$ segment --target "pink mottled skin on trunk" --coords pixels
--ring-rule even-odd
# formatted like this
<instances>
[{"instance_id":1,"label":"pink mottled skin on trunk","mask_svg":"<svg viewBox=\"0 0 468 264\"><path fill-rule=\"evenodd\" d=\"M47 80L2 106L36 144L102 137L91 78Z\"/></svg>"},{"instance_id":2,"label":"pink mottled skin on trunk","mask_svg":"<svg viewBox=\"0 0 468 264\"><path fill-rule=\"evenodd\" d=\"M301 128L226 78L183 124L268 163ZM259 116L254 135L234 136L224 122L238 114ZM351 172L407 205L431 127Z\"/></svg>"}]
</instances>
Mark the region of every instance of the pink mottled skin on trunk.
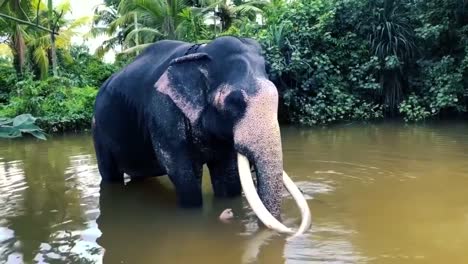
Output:
<instances>
[{"instance_id":1,"label":"pink mottled skin on trunk","mask_svg":"<svg viewBox=\"0 0 468 264\"><path fill-rule=\"evenodd\" d=\"M237 124L234 129L234 140L237 144L247 147L254 157L252 161L256 166L260 185L258 189L259 195L262 201L271 214L279 220L281 207L281 195L283 191L282 177L283 167L282 149L279 125L277 120L278 102L278 94L276 88L273 83L266 79L256 79L258 90L256 94L247 98L247 108L244 116Z\"/></svg>"},{"instance_id":2,"label":"pink mottled skin on trunk","mask_svg":"<svg viewBox=\"0 0 468 264\"><path fill-rule=\"evenodd\" d=\"M202 111L202 107L198 107L192 104L172 87L169 78L167 71L159 78L160 79L156 82L155 86L158 91L164 94L168 95L178 108L180 108L190 121L193 125L196 122Z\"/></svg>"}]
</instances>

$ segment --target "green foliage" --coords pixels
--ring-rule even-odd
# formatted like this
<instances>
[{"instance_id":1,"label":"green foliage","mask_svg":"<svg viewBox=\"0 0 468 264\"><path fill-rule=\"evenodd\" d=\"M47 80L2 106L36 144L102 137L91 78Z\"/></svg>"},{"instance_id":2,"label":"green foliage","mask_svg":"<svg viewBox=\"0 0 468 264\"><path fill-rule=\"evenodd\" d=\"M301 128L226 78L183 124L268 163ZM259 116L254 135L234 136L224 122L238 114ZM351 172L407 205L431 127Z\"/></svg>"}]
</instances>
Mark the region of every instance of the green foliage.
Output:
<instances>
[{"instance_id":1,"label":"green foliage","mask_svg":"<svg viewBox=\"0 0 468 264\"><path fill-rule=\"evenodd\" d=\"M93 56L89 53L89 49L85 46L71 46L70 53L74 60L68 63L63 57L62 62L62 76L74 81L72 85L81 87L86 86L100 87L103 82L120 68L114 64L109 64L104 62L95 56Z\"/></svg>"},{"instance_id":2,"label":"green foliage","mask_svg":"<svg viewBox=\"0 0 468 264\"><path fill-rule=\"evenodd\" d=\"M147 47L149 43L163 39L181 40L193 42L206 42L217 36L228 34L246 36L245 32L250 31L257 14L261 14L267 4L265 0L245 1L207 0L201 1L167 0L123 0L107 2L107 8L96 9L96 14L91 32L94 36L105 34L111 37L98 48L97 54L101 56L105 53L119 44L123 46L124 53L135 54ZM216 19L216 25L211 24Z\"/></svg>"},{"instance_id":3,"label":"green foliage","mask_svg":"<svg viewBox=\"0 0 468 264\"><path fill-rule=\"evenodd\" d=\"M63 88L52 94L48 100L45 100L41 110L43 111L44 117L40 119L40 123L46 130L54 132L75 131L85 130L90 129L94 102L97 92L96 88L88 87L82 88L72 88L65 89Z\"/></svg>"},{"instance_id":4,"label":"green foliage","mask_svg":"<svg viewBox=\"0 0 468 264\"><path fill-rule=\"evenodd\" d=\"M460 4L459 0L442 1L376 0L335 0L331 1L315 0L311 1L303 0L288 2L276 0L265 8L266 23L255 36L263 45L271 77L280 89L282 100L282 116L288 116L290 121L311 125L330 123L345 120L377 119L398 114L408 121L417 121L445 114L461 113L466 112L468 88L468 5Z\"/></svg>"},{"instance_id":5,"label":"green foliage","mask_svg":"<svg viewBox=\"0 0 468 264\"><path fill-rule=\"evenodd\" d=\"M437 114L444 110L452 108L458 112L462 112L466 111L466 106L460 105L459 103L463 97L464 90L463 83L463 76L462 71L455 62L453 58L449 56L445 56L439 61L422 63L422 77L424 86L423 88L424 94L428 101L432 114Z\"/></svg>"},{"instance_id":6,"label":"green foliage","mask_svg":"<svg viewBox=\"0 0 468 264\"><path fill-rule=\"evenodd\" d=\"M30 113L38 118L38 124L47 131L55 132L72 131L85 129L89 128L92 116L94 100L97 93L96 89L92 87L74 87L70 84L74 82L66 78L50 78L44 81L34 81L30 78L18 82L15 88L19 93L12 96L9 103L0 112L0 116L12 117L21 113Z\"/></svg>"},{"instance_id":7,"label":"green foliage","mask_svg":"<svg viewBox=\"0 0 468 264\"><path fill-rule=\"evenodd\" d=\"M8 101L10 92L11 92L15 84L17 76L16 77L16 72L14 68L10 66L0 64L0 104L6 103Z\"/></svg>"},{"instance_id":8,"label":"green foliage","mask_svg":"<svg viewBox=\"0 0 468 264\"><path fill-rule=\"evenodd\" d=\"M179 15L181 21L178 28L178 32L181 38L187 41L193 42L206 41L214 38L213 32L208 30L208 29L204 23L204 18L203 13L199 10L186 7L182 10Z\"/></svg>"},{"instance_id":9,"label":"green foliage","mask_svg":"<svg viewBox=\"0 0 468 264\"><path fill-rule=\"evenodd\" d=\"M407 99L400 103L399 108L399 112L403 114L404 118L405 121L408 122L415 121L415 122L424 120L428 118L431 114L428 110L423 101L421 98L413 94L407 98Z\"/></svg>"},{"instance_id":10,"label":"green foliage","mask_svg":"<svg viewBox=\"0 0 468 264\"><path fill-rule=\"evenodd\" d=\"M351 29L356 22L352 20L344 21L347 25L343 25L341 12L345 12L349 9L340 5L334 6L328 1L315 0L317 1L297 1L287 4L280 2L276 2L276 8L267 9L267 26L260 34L260 40L264 47L270 70L270 75L280 88L283 96L283 101L291 121L309 125L324 124L347 120L368 120L382 118L382 105L371 101L367 102L365 96L370 97L379 87L374 74L380 69L378 58L370 55L369 49L365 39L353 32L342 30L338 27Z\"/></svg>"},{"instance_id":11,"label":"green foliage","mask_svg":"<svg viewBox=\"0 0 468 264\"><path fill-rule=\"evenodd\" d=\"M29 114L25 114L14 117L16 118L0 118L0 138L14 138L21 137L25 133L30 134L35 137L42 140L46 140L45 134L42 129L35 125L36 118Z\"/></svg>"},{"instance_id":12,"label":"green foliage","mask_svg":"<svg viewBox=\"0 0 468 264\"><path fill-rule=\"evenodd\" d=\"M295 93L292 89L285 93L284 98L286 106L291 110L291 121L302 124L309 125L322 125L339 121L346 121L355 120L368 121L383 118L382 106L363 101L350 94L333 87L327 87L327 88L318 92L316 96L313 97L301 96Z\"/></svg>"},{"instance_id":13,"label":"green foliage","mask_svg":"<svg viewBox=\"0 0 468 264\"><path fill-rule=\"evenodd\" d=\"M139 51L155 41L162 39L173 39L202 43L223 35L255 38L261 43L270 77L280 90L280 115L295 123L318 125L355 120L372 120L397 115L410 122L466 113L468 104L468 6L465 0L316 0L229 1L221 0L190 1L176 0L105 0L106 6L97 8L90 35L99 36L104 34L110 36L97 51L97 56L90 55L88 49L82 46L71 46L70 37L77 33L73 30L85 21L69 21L62 17L57 23L62 27L56 43L60 78L48 78L50 73L45 69L49 62L50 35L26 25L16 25L0 18L0 37L12 51L13 61L2 60L0 64L0 116L13 117L27 112L38 117L37 122L48 131L78 130L89 127L96 89L111 75L130 62ZM21 1L23 13L9 5L7 13L23 20L36 15L29 1ZM101 62L102 55L119 45L126 51L118 54L114 65ZM47 22L47 12L42 5L39 15L40 23ZM61 5L66 14L70 6ZM37 81L38 76L42 76L45 80Z\"/></svg>"}]
</instances>

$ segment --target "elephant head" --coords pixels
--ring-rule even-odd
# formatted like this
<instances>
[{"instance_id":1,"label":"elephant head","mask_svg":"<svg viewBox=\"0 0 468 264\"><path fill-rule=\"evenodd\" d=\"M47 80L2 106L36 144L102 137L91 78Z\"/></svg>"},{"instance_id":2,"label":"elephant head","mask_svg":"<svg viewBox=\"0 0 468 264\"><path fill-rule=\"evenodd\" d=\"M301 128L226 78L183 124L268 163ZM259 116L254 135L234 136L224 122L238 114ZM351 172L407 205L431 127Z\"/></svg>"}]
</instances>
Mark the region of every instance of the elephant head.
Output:
<instances>
[{"instance_id":1,"label":"elephant head","mask_svg":"<svg viewBox=\"0 0 468 264\"><path fill-rule=\"evenodd\" d=\"M310 227L310 216L307 204L295 185L283 171L283 162L280 130L277 118L278 104L278 92L276 87L268 78L265 68L265 61L261 54L261 49L257 42L249 39L241 39L233 37L221 37L199 48L197 53L187 55L174 59L155 85L159 91L169 96L193 125L199 125L206 131L217 137L230 140L238 154L239 173L243 189L247 199L252 208L262 222L268 227L284 232L292 231L279 222L280 217L283 183L292 194L303 212L303 221L299 233ZM250 172L249 160L254 164L257 177L257 191L254 186Z\"/></svg>"}]
</instances>

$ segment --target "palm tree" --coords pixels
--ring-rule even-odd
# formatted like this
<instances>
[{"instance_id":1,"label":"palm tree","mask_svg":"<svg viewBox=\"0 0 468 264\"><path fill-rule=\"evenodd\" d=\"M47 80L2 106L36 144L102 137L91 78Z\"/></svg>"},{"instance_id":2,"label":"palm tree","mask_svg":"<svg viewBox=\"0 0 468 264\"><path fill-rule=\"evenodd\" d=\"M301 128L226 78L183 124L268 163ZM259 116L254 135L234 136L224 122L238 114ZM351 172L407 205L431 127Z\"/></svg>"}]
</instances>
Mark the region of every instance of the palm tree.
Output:
<instances>
[{"instance_id":1,"label":"palm tree","mask_svg":"<svg viewBox=\"0 0 468 264\"><path fill-rule=\"evenodd\" d=\"M110 24L114 21L120 16L117 10L118 4L114 3L112 4L106 4L99 5L95 8L93 21L90 32L87 34L91 37L97 37L105 35L106 36L111 36L106 40L98 47L96 51L96 55L101 58L108 52L120 46L124 46L124 42L126 34L122 28L111 27ZM127 25L123 27L127 29Z\"/></svg>"},{"instance_id":2,"label":"palm tree","mask_svg":"<svg viewBox=\"0 0 468 264\"><path fill-rule=\"evenodd\" d=\"M207 42L214 37L213 31L209 30L205 23L206 17L201 8L193 8L186 8L179 14L181 21L177 28L177 32L179 37L184 40L192 42L198 42L200 43Z\"/></svg>"},{"instance_id":3,"label":"palm tree","mask_svg":"<svg viewBox=\"0 0 468 264\"><path fill-rule=\"evenodd\" d=\"M23 73L25 68L26 62L26 49L24 36L26 35L25 28L27 27L12 20L10 20L0 17L0 36L5 36L5 43L10 47L14 57L13 61L16 70L18 74ZM0 1L0 12L6 15L14 16L19 19L27 20L29 21L28 15L29 15L32 9L31 5L29 1L12 0Z\"/></svg>"},{"instance_id":4,"label":"palm tree","mask_svg":"<svg viewBox=\"0 0 468 264\"><path fill-rule=\"evenodd\" d=\"M239 22L241 18L245 18L246 17L250 20L255 20L258 13L259 14L263 14L263 10L268 3L267 1L263 0L242 1L240 0L233 2L229 0L209 0L206 2L207 6L204 11L214 13L215 16L219 17L221 24L221 30L228 30L234 23Z\"/></svg>"},{"instance_id":5,"label":"palm tree","mask_svg":"<svg viewBox=\"0 0 468 264\"><path fill-rule=\"evenodd\" d=\"M33 67L39 69L39 74L41 78L47 77L49 64L54 65L54 75L57 75L56 70L56 57L55 52L57 48L65 51L70 45L72 37L78 34L76 30L79 27L87 23L88 18L81 18L71 21L64 19L63 15L71 11L71 6L69 0L65 0L52 10L52 2L49 0L47 6L40 0L27 1L13 0L0 0L0 36L5 38L5 43L9 45L14 57L14 64L18 74L24 73L27 61L27 54L31 54ZM49 28L44 27L40 25L49 25ZM36 15L32 20L28 18Z\"/></svg>"},{"instance_id":6,"label":"palm tree","mask_svg":"<svg viewBox=\"0 0 468 264\"><path fill-rule=\"evenodd\" d=\"M106 41L97 49L98 55L102 55L106 52L118 45L122 46L126 53L137 52L156 40L163 39L181 39L182 34L179 33L178 27L185 19L179 15L188 7L184 0L122 0L116 10L111 7L100 9L95 11L94 26L90 35L96 36L102 34L106 34L112 37Z\"/></svg>"},{"instance_id":7,"label":"palm tree","mask_svg":"<svg viewBox=\"0 0 468 264\"><path fill-rule=\"evenodd\" d=\"M178 34L177 29L182 21L180 14L188 7L185 0L129 0L125 1L122 1L119 7L119 13L122 15L117 22L119 24L128 24L132 30L128 35L126 39L127 43L131 46L138 46L136 42L147 43L153 42L158 39L171 39L176 40L181 38L180 34Z\"/></svg>"},{"instance_id":8,"label":"palm tree","mask_svg":"<svg viewBox=\"0 0 468 264\"><path fill-rule=\"evenodd\" d=\"M402 3L398 0L384 0L382 1L370 1L370 9L375 14L369 24L372 26L372 32L369 37L371 49L374 55L378 57L381 63L380 80L384 102L387 108L387 112L392 115L397 112L397 108L403 97L404 79L403 71L405 66L409 60L414 54L416 49L412 27L408 19L408 15Z\"/></svg>"},{"instance_id":9,"label":"palm tree","mask_svg":"<svg viewBox=\"0 0 468 264\"><path fill-rule=\"evenodd\" d=\"M105 33L111 37L98 48L98 54L101 55L117 45L122 45L125 53L137 52L155 41L162 39L184 40L188 41L205 42L214 37L213 32L209 32L206 21L221 20L221 30L228 30L234 23L239 22L241 17L247 17L253 20L257 15L262 13L262 9L268 2L261 0L246 2L239 2L235 5L225 0L121 0L116 10L111 6L96 12L95 25L102 24L94 27L92 34L97 35ZM217 27L213 27L214 32Z\"/></svg>"},{"instance_id":10,"label":"palm tree","mask_svg":"<svg viewBox=\"0 0 468 264\"><path fill-rule=\"evenodd\" d=\"M70 1L66 0L60 3L59 3L53 13L56 17L52 18L56 21L56 28L58 35L52 38L50 33L42 31L33 31L26 36L26 44L30 50L33 65L38 69L40 78L42 79L48 76L49 65L54 63L54 48L61 50L65 57L71 60L68 49L71 45L71 38L79 34L77 30L80 27L89 23L91 18L87 17L83 17L72 20L67 20L63 16L71 11ZM48 8L42 2L39 6L38 15L36 19L45 25L50 19L50 14Z\"/></svg>"}]
</instances>

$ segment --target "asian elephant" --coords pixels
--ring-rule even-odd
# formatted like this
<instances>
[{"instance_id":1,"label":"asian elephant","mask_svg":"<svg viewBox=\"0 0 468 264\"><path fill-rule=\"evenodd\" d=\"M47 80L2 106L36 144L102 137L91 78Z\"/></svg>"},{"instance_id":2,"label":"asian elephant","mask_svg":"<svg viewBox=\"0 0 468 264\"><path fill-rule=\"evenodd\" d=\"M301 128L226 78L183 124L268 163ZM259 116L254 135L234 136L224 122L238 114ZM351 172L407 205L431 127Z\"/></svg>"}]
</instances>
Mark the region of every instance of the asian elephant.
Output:
<instances>
[{"instance_id":1,"label":"asian elephant","mask_svg":"<svg viewBox=\"0 0 468 264\"><path fill-rule=\"evenodd\" d=\"M284 232L292 231L279 222L283 187L283 181L301 208L303 219L300 232L308 228L311 222L307 204L295 185L283 171L282 149L279 124L277 120L278 94L276 86L268 79L260 45L252 39L231 37L221 37L202 45L165 40L151 44L131 63L105 81L98 92L95 103L92 130L99 171L104 182L113 181L123 181L124 172L133 179L148 176L168 175L175 188L179 205L183 207L198 207L202 205L201 181L203 164L208 165L215 197L230 197L240 195L242 188L253 210L266 226ZM248 160L254 164L257 177L257 193L251 176Z\"/></svg>"}]
</instances>

